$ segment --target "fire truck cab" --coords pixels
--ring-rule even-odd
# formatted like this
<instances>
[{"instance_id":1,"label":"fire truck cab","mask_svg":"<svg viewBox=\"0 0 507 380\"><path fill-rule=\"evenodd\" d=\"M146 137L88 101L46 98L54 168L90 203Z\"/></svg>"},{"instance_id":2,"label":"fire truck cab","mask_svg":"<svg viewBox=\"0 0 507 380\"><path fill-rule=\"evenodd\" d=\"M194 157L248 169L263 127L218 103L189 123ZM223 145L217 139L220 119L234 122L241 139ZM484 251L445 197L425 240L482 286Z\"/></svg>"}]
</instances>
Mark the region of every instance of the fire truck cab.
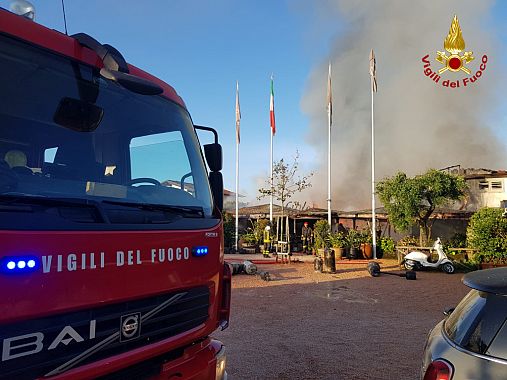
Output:
<instances>
[{"instance_id":1,"label":"fire truck cab","mask_svg":"<svg viewBox=\"0 0 507 380\"><path fill-rule=\"evenodd\" d=\"M68 36L0 8L0 342L1 346L0 379L174 379L225 379L225 351L222 344L209 336L216 330L228 325L230 298L230 274L223 257L221 149L215 130L194 125L183 101L169 85L126 62L119 51L84 34ZM195 129L214 132L216 139L201 150Z\"/></svg>"}]
</instances>

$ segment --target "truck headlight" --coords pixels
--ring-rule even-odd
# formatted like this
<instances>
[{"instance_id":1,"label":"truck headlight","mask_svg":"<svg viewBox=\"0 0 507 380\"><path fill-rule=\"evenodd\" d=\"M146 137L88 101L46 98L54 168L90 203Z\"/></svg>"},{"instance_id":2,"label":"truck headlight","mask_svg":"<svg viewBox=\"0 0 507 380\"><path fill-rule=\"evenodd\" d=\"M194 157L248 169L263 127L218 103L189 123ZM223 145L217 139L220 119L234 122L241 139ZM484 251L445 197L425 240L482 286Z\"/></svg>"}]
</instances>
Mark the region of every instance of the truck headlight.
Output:
<instances>
[{"instance_id":1,"label":"truck headlight","mask_svg":"<svg viewBox=\"0 0 507 380\"><path fill-rule=\"evenodd\" d=\"M227 380L227 373L225 369L226 367L226 357L225 348L223 345L222 347L216 356L216 375L215 379L218 380Z\"/></svg>"}]
</instances>

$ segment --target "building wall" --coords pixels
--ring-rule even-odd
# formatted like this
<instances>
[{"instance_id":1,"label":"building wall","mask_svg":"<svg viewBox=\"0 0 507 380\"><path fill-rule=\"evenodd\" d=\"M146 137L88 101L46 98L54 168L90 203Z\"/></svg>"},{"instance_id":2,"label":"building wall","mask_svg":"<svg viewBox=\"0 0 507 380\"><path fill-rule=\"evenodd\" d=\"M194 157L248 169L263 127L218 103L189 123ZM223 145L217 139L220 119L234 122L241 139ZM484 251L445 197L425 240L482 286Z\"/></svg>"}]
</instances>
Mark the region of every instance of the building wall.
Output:
<instances>
[{"instance_id":1,"label":"building wall","mask_svg":"<svg viewBox=\"0 0 507 380\"><path fill-rule=\"evenodd\" d=\"M466 201L466 209L474 211L484 207L501 207L501 203L503 200L507 200L507 178L484 178L480 179L470 179L466 181L469 187L469 196Z\"/></svg>"},{"instance_id":2,"label":"building wall","mask_svg":"<svg viewBox=\"0 0 507 380\"><path fill-rule=\"evenodd\" d=\"M444 242L448 240L456 234L466 234L466 231L469 221L464 219L436 219L433 224L431 235L431 239L434 240L439 236ZM414 237L419 237L419 230L418 226L414 226L411 233Z\"/></svg>"},{"instance_id":3,"label":"building wall","mask_svg":"<svg viewBox=\"0 0 507 380\"><path fill-rule=\"evenodd\" d=\"M432 239L439 237L444 241L449 239L458 233L466 234L466 229L468 225L468 220L464 219L436 219L433 224L432 229ZM381 232L380 237L390 237L397 241L408 235L419 237L419 227L416 225L411 228L408 232L401 232L397 231L389 224L387 220L381 220L377 222ZM340 217L339 221L347 229L365 230L370 228L370 220L365 218L344 217Z\"/></svg>"}]
</instances>

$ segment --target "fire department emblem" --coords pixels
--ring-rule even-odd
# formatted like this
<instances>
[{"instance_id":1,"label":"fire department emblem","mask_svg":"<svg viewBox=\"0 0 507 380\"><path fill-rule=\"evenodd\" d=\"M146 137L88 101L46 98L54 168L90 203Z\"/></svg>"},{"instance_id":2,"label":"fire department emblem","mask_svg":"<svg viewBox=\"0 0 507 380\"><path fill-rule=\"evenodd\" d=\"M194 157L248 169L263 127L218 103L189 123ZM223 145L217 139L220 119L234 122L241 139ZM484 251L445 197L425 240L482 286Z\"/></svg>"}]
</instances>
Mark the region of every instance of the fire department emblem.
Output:
<instances>
[{"instance_id":1,"label":"fire department emblem","mask_svg":"<svg viewBox=\"0 0 507 380\"><path fill-rule=\"evenodd\" d=\"M447 70L454 72L463 71L470 75L471 71L465 66L474 59L472 51L460 53L465 50L465 42L463 38L462 33L457 16L455 15L452 21L449 33L444 41L444 49L451 55L447 55L446 52L438 51L437 52L436 60L445 66L437 70L440 75Z\"/></svg>"}]
</instances>

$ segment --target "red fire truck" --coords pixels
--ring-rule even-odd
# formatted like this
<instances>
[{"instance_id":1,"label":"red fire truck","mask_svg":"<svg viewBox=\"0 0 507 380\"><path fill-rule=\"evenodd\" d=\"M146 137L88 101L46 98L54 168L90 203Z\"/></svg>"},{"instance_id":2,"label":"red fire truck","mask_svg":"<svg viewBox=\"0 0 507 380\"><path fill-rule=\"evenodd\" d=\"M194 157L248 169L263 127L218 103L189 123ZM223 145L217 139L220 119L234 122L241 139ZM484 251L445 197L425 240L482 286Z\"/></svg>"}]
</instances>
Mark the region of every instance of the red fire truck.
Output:
<instances>
[{"instance_id":1,"label":"red fire truck","mask_svg":"<svg viewBox=\"0 0 507 380\"><path fill-rule=\"evenodd\" d=\"M209 337L211 333L228 325L230 297L230 273L224 264L221 210L223 198L222 153L215 130L194 125L183 101L169 85L126 62L119 51L84 34L70 36L48 29L25 17L0 9L0 336L1 346L0 379L225 379L225 352L221 343ZM214 133L214 142L205 145L202 153L195 129Z\"/></svg>"}]
</instances>

